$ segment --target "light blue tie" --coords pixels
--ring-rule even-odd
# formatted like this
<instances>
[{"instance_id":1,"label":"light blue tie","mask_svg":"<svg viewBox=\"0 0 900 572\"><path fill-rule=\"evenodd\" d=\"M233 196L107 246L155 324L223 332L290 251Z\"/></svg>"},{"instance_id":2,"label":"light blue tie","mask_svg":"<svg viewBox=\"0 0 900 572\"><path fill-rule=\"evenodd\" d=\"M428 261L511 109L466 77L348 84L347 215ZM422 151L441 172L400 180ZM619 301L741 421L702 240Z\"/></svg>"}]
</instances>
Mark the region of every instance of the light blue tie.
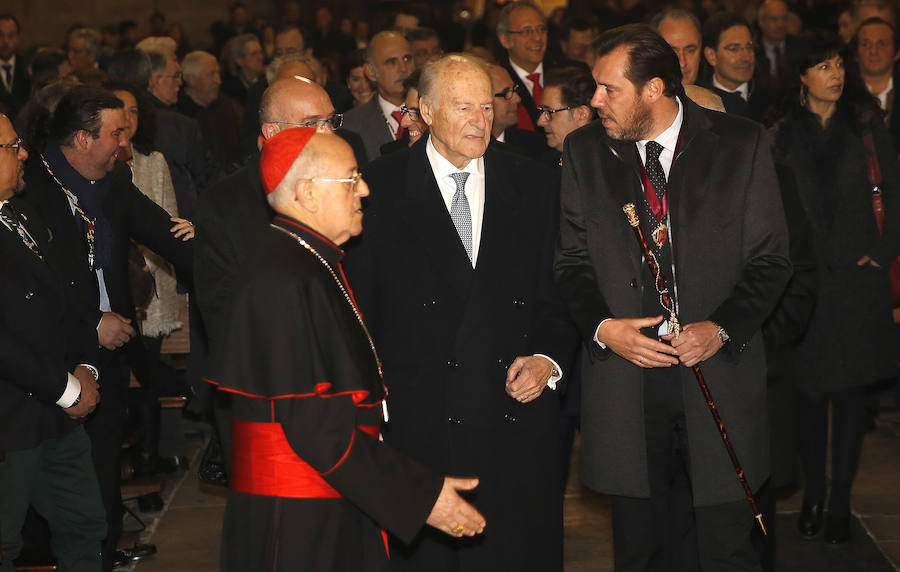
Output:
<instances>
[{"instance_id":1,"label":"light blue tie","mask_svg":"<svg viewBox=\"0 0 900 572\"><path fill-rule=\"evenodd\" d=\"M465 183L470 173L466 172L457 172L450 175L454 180L456 184L456 190L452 199L450 212L451 218L462 242L471 263L473 260L473 242L472 219L469 203L465 194Z\"/></svg>"}]
</instances>

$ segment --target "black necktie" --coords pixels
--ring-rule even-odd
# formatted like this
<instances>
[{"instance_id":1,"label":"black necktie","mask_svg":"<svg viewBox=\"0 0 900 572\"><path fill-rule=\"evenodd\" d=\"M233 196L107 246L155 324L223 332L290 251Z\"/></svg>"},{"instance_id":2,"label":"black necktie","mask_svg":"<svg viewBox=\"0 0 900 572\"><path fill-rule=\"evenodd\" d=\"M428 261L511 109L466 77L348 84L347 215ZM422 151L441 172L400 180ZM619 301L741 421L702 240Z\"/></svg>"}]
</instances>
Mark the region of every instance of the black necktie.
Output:
<instances>
[{"instance_id":1,"label":"black necktie","mask_svg":"<svg viewBox=\"0 0 900 572\"><path fill-rule=\"evenodd\" d=\"M42 259L42 256L36 244L19 221L18 217L11 204L7 202L0 209L0 218L12 231L16 232L29 250L39 258Z\"/></svg>"},{"instance_id":2,"label":"black necktie","mask_svg":"<svg viewBox=\"0 0 900 572\"><path fill-rule=\"evenodd\" d=\"M666 178L665 173L659 159L661 153L663 148L660 144L654 141L648 141L646 145L646 153L645 168L658 199L661 201L666 192Z\"/></svg>"},{"instance_id":3,"label":"black necktie","mask_svg":"<svg viewBox=\"0 0 900 572\"><path fill-rule=\"evenodd\" d=\"M12 64L3 64L2 67L4 75L5 86L8 92L12 91Z\"/></svg>"}]
</instances>

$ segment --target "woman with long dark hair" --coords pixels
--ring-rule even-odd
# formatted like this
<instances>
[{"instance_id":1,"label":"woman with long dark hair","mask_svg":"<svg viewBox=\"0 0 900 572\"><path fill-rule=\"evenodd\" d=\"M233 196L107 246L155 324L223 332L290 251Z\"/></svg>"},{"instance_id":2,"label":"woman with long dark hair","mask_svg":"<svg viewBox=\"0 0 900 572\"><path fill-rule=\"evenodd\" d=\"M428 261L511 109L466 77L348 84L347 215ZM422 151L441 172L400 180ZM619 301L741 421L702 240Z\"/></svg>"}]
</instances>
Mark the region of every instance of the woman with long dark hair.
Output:
<instances>
[{"instance_id":1,"label":"woman with long dark hair","mask_svg":"<svg viewBox=\"0 0 900 572\"><path fill-rule=\"evenodd\" d=\"M824 527L826 543L846 543L850 533L850 491L857 469L865 428L865 386L894 374L896 364L892 346L892 321L888 266L900 251L900 171L888 131L884 125L877 101L865 90L857 75L845 71L840 40L818 36L810 38L808 50L799 63L793 100L782 119L773 127L775 161L793 170L802 203L810 221L818 268L819 296L806 334L797 345L798 433L805 484L804 499L798 527L803 537L814 538ZM832 433L831 486L827 519L824 514L826 495L826 456L830 405ZM876 185L885 208L882 233L873 210L873 189Z\"/></svg>"}]
</instances>

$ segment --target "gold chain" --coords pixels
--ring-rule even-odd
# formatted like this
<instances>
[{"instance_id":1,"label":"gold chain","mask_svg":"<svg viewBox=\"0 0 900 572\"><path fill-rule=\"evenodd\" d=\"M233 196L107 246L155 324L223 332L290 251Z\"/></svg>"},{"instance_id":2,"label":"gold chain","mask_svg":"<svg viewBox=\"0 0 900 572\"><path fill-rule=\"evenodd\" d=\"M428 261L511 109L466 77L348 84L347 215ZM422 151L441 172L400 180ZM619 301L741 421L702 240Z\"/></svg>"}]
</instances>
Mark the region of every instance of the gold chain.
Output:
<instances>
[{"instance_id":1,"label":"gold chain","mask_svg":"<svg viewBox=\"0 0 900 572\"><path fill-rule=\"evenodd\" d=\"M96 219L91 220L79 206L76 198L63 184L56 176L43 155L41 153L40 157L43 164L52 178L59 186L66 195L71 204L87 225L86 235L88 246L88 259L90 270L95 270L94 266L95 256L95 235L94 231Z\"/></svg>"}]
</instances>

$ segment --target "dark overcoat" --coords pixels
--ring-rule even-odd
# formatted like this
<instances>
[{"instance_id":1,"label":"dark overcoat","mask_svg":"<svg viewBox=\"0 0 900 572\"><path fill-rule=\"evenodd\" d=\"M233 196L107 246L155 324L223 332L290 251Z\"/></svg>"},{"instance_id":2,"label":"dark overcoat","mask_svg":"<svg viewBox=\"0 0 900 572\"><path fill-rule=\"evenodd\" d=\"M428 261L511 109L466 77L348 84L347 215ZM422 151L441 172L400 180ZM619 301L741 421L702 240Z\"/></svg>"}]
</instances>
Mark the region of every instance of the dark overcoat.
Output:
<instances>
[{"instance_id":1,"label":"dark overcoat","mask_svg":"<svg viewBox=\"0 0 900 572\"><path fill-rule=\"evenodd\" d=\"M481 480L476 494L470 497L488 522L485 534L462 543L426 532L408 548L398 546L393 559L399 570L550 570L562 569L562 516L558 480L558 396L548 389L532 403L522 404L505 394L506 370L516 357L541 353L552 357L560 364L567 364L576 341L552 281L552 258L558 208L556 177L538 163L490 145L484 156L485 200L480 248L475 269L471 265L440 193L426 153L427 136L408 149L381 158L363 172L371 190L360 243L348 251L347 272L383 361L390 415L385 440L443 475L475 475Z\"/></svg>"},{"instance_id":2,"label":"dark overcoat","mask_svg":"<svg viewBox=\"0 0 900 572\"><path fill-rule=\"evenodd\" d=\"M832 125L842 140L834 145L840 151L834 166L834 197L827 199L825 192L814 183L813 172L824 167L813 159L809 137L805 135L814 120L798 108L774 127L774 159L792 170L804 210L810 214L811 233L818 263L819 296L806 334L798 346L797 358L802 366L798 370L804 389L815 391L834 391L863 385L896 375L896 349L893 345L892 305L888 270L890 263L900 252L900 172L888 129L877 119L867 126L873 136L883 180L881 185L885 211L884 234L880 236L873 212L871 186L867 173L867 153L861 132L849 127L850 117L846 112L836 112L833 121L849 123L845 125ZM867 255L878 261L881 269L868 265L858 266L856 261ZM824 200L833 200L831 215L825 214Z\"/></svg>"},{"instance_id":3,"label":"dark overcoat","mask_svg":"<svg viewBox=\"0 0 900 572\"><path fill-rule=\"evenodd\" d=\"M684 115L679 152L672 163L668 184L680 316L683 324L710 320L722 326L731 337L731 351L721 351L702 363L704 374L751 486L756 489L769 475L769 446L766 425L766 363L759 331L791 275L786 226L768 142L761 126L738 117L703 109L684 97ZM634 497L649 497L643 397L643 373L636 365L594 343L593 336L602 319L641 317L643 264L637 242L621 210L624 203L640 201L643 193L635 144L610 139L599 122L572 132L566 139L563 157L562 204L560 239L555 263L557 280L587 348L583 362L582 397L582 480L587 486L604 493ZM740 500L744 494L691 369L682 368L680 377L687 426L694 504L701 507Z\"/></svg>"}]
</instances>

